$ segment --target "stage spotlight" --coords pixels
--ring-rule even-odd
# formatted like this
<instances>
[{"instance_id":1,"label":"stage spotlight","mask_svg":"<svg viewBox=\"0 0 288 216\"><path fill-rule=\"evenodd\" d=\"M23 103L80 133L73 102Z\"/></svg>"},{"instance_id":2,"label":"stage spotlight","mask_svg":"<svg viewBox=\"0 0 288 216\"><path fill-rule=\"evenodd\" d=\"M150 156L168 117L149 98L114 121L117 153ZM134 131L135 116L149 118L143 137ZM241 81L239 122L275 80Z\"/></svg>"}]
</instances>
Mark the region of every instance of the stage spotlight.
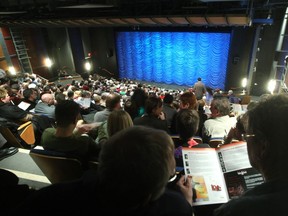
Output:
<instances>
[{"instance_id":1,"label":"stage spotlight","mask_svg":"<svg viewBox=\"0 0 288 216\"><path fill-rule=\"evenodd\" d=\"M50 58L46 58L44 61L45 66L49 68L51 67L53 63L52 62Z\"/></svg>"},{"instance_id":2,"label":"stage spotlight","mask_svg":"<svg viewBox=\"0 0 288 216\"><path fill-rule=\"evenodd\" d=\"M14 67L12 66L10 66L8 70L11 76L12 74L12 76L16 75L16 71Z\"/></svg>"},{"instance_id":3,"label":"stage spotlight","mask_svg":"<svg viewBox=\"0 0 288 216\"><path fill-rule=\"evenodd\" d=\"M274 91L276 86L276 80L272 79L268 82L268 90L272 95Z\"/></svg>"},{"instance_id":4,"label":"stage spotlight","mask_svg":"<svg viewBox=\"0 0 288 216\"><path fill-rule=\"evenodd\" d=\"M91 63L87 61L86 63L85 61L84 67L87 71L91 71L92 67Z\"/></svg>"},{"instance_id":5,"label":"stage spotlight","mask_svg":"<svg viewBox=\"0 0 288 216\"><path fill-rule=\"evenodd\" d=\"M243 88L246 88L247 84L247 78L243 78L241 84Z\"/></svg>"}]
</instances>

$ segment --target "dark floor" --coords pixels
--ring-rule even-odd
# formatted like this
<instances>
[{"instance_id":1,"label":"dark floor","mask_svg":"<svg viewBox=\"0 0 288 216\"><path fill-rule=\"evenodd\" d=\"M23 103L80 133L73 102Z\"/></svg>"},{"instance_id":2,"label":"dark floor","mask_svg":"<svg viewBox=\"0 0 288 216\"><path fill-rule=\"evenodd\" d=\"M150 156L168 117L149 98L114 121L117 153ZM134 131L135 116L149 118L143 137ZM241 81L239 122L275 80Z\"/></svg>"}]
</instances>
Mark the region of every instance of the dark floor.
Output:
<instances>
[{"instance_id":1,"label":"dark floor","mask_svg":"<svg viewBox=\"0 0 288 216\"><path fill-rule=\"evenodd\" d=\"M16 154L4 159L0 161L0 168L8 170L12 172L18 176L19 180L19 184L26 184L30 186L31 188L38 189L46 186L51 184L50 182L35 163L29 155L29 150L19 148L19 150Z\"/></svg>"}]
</instances>

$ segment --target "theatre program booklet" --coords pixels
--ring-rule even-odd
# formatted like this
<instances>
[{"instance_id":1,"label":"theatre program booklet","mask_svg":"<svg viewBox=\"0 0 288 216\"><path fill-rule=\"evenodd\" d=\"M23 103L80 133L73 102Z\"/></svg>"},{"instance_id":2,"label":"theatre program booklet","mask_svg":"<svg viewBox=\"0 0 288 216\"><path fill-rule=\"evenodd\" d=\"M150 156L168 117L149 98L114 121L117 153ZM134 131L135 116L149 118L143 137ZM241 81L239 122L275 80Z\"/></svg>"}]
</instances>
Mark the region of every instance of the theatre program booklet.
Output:
<instances>
[{"instance_id":1,"label":"theatre program booklet","mask_svg":"<svg viewBox=\"0 0 288 216\"><path fill-rule=\"evenodd\" d=\"M192 182L194 194L196 194L196 198L193 205L201 205L225 203L230 199L237 198L247 190L252 188L264 182L262 175L252 167L249 161L248 156L246 142L239 142L235 143L227 144L217 148L182 148L185 175L188 176L188 175L192 176Z\"/></svg>"}]
</instances>

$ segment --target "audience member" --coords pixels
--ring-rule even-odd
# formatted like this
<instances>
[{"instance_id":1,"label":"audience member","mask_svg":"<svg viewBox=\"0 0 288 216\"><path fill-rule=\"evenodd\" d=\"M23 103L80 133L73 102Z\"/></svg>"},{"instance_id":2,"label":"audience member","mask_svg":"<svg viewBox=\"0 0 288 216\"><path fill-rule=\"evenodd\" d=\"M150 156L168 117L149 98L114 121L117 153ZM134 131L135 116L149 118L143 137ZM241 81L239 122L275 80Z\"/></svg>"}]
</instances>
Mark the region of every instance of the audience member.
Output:
<instances>
[{"instance_id":1,"label":"audience member","mask_svg":"<svg viewBox=\"0 0 288 216\"><path fill-rule=\"evenodd\" d=\"M92 98L93 101L92 101L91 105L91 109L92 109L97 112L100 111L104 110L105 108L105 106L102 106L101 103L101 96L100 96L96 94L94 94ZM92 102L94 101L94 103Z\"/></svg>"},{"instance_id":2,"label":"audience member","mask_svg":"<svg viewBox=\"0 0 288 216\"><path fill-rule=\"evenodd\" d=\"M108 117L113 110L121 109L121 97L120 95L115 93L110 93L106 98L106 100L105 109L101 111L95 113L94 118L94 122L103 122L107 120L108 118Z\"/></svg>"},{"instance_id":3,"label":"audience member","mask_svg":"<svg viewBox=\"0 0 288 216\"><path fill-rule=\"evenodd\" d=\"M33 115L28 112L21 109L17 106L10 103L10 97L6 89L2 87L0 87L0 117L4 118L17 123L23 123L28 121L32 119Z\"/></svg>"},{"instance_id":4,"label":"audience member","mask_svg":"<svg viewBox=\"0 0 288 216\"><path fill-rule=\"evenodd\" d=\"M99 149L97 145L92 138L87 135L82 134L82 130L75 130L76 127L79 120L81 120L80 110L80 106L75 102L70 100L66 100L56 106L55 111L55 116L57 124L57 128L50 128L46 129L42 135L41 144L44 149L62 152L80 159L84 162L84 166L86 161L97 158L99 153Z\"/></svg>"},{"instance_id":5,"label":"audience member","mask_svg":"<svg viewBox=\"0 0 288 216\"><path fill-rule=\"evenodd\" d=\"M173 105L173 103L174 99L172 94L166 93L163 100L163 111L165 115L165 118L167 122L170 133L170 134L172 133L171 128L174 123L175 125L175 123L177 112L176 108Z\"/></svg>"},{"instance_id":6,"label":"audience member","mask_svg":"<svg viewBox=\"0 0 288 216\"><path fill-rule=\"evenodd\" d=\"M231 128L229 132L225 138L224 143L224 144L228 144L232 142L233 141L244 141L244 139L243 135L245 132L245 126L247 123L247 117L246 113L238 116L237 119L236 126Z\"/></svg>"},{"instance_id":7,"label":"audience member","mask_svg":"<svg viewBox=\"0 0 288 216\"><path fill-rule=\"evenodd\" d=\"M147 97L148 99L148 94L142 89L140 88L136 88L138 89L135 89L131 97L131 99L126 101L124 108L130 115L133 121L136 117L141 117L145 112L145 104Z\"/></svg>"},{"instance_id":8,"label":"audience member","mask_svg":"<svg viewBox=\"0 0 288 216\"><path fill-rule=\"evenodd\" d=\"M182 94L181 94L179 98L180 102L180 104L178 112L183 109L187 109L198 110L198 103L196 97L194 93L190 91L187 91ZM173 126L172 124L171 131L175 134L179 134L179 130L178 132L177 128L175 123ZM198 122L200 123L201 121L201 124L204 120L202 122L202 120ZM201 117L202 119L202 114ZM198 127L199 129L199 124Z\"/></svg>"},{"instance_id":9,"label":"audience member","mask_svg":"<svg viewBox=\"0 0 288 216\"><path fill-rule=\"evenodd\" d=\"M197 110L198 108L197 100L195 94L192 92L187 91L180 95L179 99L180 101L180 109L192 109Z\"/></svg>"},{"instance_id":10,"label":"audience member","mask_svg":"<svg viewBox=\"0 0 288 216\"><path fill-rule=\"evenodd\" d=\"M106 140L117 132L126 128L133 126L133 122L130 116L126 111L122 110L115 110L110 113L110 114L107 121L104 122L99 126L98 131L98 144L102 145Z\"/></svg>"},{"instance_id":11,"label":"audience member","mask_svg":"<svg viewBox=\"0 0 288 216\"><path fill-rule=\"evenodd\" d=\"M204 109L205 105L205 101L203 99L196 101L198 102L198 106L199 122L198 129L195 134L195 136L199 136L202 137L202 132L204 124L204 123L208 118L207 114L206 114Z\"/></svg>"},{"instance_id":12,"label":"audience member","mask_svg":"<svg viewBox=\"0 0 288 216\"><path fill-rule=\"evenodd\" d=\"M19 184L19 178L13 173L9 171L4 169L0 169L0 185L1 195L0 199L1 207L1 215L7 215L9 214L11 209L17 207L19 203L19 201L23 200L34 192L34 190L29 188L30 187L26 184ZM17 200L17 202L14 201Z\"/></svg>"},{"instance_id":13,"label":"audience member","mask_svg":"<svg viewBox=\"0 0 288 216\"><path fill-rule=\"evenodd\" d=\"M241 99L239 97L235 96L233 90L229 90L228 92L228 96L227 94L230 103L239 104L241 103Z\"/></svg>"},{"instance_id":14,"label":"audience member","mask_svg":"<svg viewBox=\"0 0 288 216\"><path fill-rule=\"evenodd\" d=\"M44 115L52 119L55 119L55 102L54 95L50 93L43 93L41 96L39 103L35 106L35 110L34 110L36 114Z\"/></svg>"},{"instance_id":15,"label":"audience member","mask_svg":"<svg viewBox=\"0 0 288 216\"><path fill-rule=\"evenodd\" d=\"M136 117L133 121L134 125L140 125L154 128L163 130L169 133L168 125L166 120L165 119L165 115L162 111L163 105L162 99L156 96L149 96L145 103L145 114L141 117Z\"/></svg>"},{"instance_id":16,"label":"audience member","mask_svg":"<svg viewBox=\"0 0 288 216\"><path fill-rule=\"evenodd\" d=\"M287 199L288 187L287 183L288 175L286 171L288 167L288 151L286 139L287 135L288 115L288 95L284 94L278 94L276 95L271 95L264 100L259 102L257 106L247 112L248 120L248 125L245 131L244 137L246 138L248 154L251 165L263 175L265 182L249 190L239 198L230 200L228 203L224 204L219 208L215 210L215 216L222 216L245 215L249 216L260 215L264 216L277 215L285 215L287 207Z\"/></svg>"},{"instance_id":17,"label":"audience member","mask_svg":"<svg viewBox=\"0 0 288 216\"><path fill-rule=\"evenodd\" d=\"M22 102L23 101L30 104L30 105L26 110L26 111L30 111L34 109L37 104L38 96L38 91L36 89L32 89L28 88L23 91L24 100L23 98Z\"/></svg>"},{"instance_id":18,"label":"audience member","mask_svg":"<svg viewBox=\"0 0 288 216\"><path fill-rule=\"evenodd\" d=\"M182 147L188 147L190 148L198 144L194 139L193 141L193 137L198 129L199 121L199 116L197 111L196 110L188 109L183 109L178 112L178 114L176 120L176 125L179 136L179 143L176 144L177 148L175 149L175 153L176 165L181 167L185 166L183 164L182 151Z\"/></svg>"},{"instance_id":19,"label":"audience member","mask_svg":"<svg viewBox=\"0 0 288 216\"><path fill-rule=\"evenodd\" d=\"M169 135L163 131L140 126L136 126L122 130L111 137L103 147L100 154L99 166L97 171L86 173L82 179L66 183L57 184L40 189L22 203L20 207L11 209L10 215L40 215L52 215L56 213L63 215L90 215L92 211L100 215L127 215L134 216L155 215L162 216L167 215L180 216L190 216L193 214L192 207L192 189L190 176L186 181L183 175L177 183L179 191L168 189L166 186L170 176L174 175L175 169L175 161L173 156L174 148L173 143ZM47 209L47 203L49 203L49 207Z\"/></svg>"},{"instance_id":20,"label":"audience member","mask_svg":"<svg viewBox=\"0 0 288 216\"><path fill-rule=\"evenodd\" d=\"M227 135L232 127L235 127L236 123L236 119L235 117L231 117L229 116L230 112L230 105L229 100L225 97L217 97L215 98L214 98L211 104L210 111L211 109L211 117L207 120L204 122L203 133L202 138L204 143L209 143L211 137L212 138L220 138L224 140L224 139Z\"/></svg>"}]
</instances>

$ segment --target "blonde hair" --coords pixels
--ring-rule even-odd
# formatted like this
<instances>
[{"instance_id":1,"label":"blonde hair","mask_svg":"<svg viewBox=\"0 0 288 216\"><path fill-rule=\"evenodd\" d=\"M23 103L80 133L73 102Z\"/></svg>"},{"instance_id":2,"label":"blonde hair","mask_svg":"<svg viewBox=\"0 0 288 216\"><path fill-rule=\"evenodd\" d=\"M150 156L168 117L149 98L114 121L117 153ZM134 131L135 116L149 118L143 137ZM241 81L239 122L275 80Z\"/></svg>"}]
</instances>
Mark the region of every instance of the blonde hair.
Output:
<instances>
[{"instance_id":1,"label":"blonde hair","mask_svg":"<svg viewBox=\"0 0 288 216\"><path fill-rule=\"evenodd\" d=\"M133 122L128 112L127 112L123 110L115 110L110 113L110 114L107 121L107 128L108 136L110 137L119 131L129 127L131 127L133 126Z\"/></svg>"},{"instance_id":2,"label":"blonde hair","mask_svg":"<svg viewBox=\"0 0 288 216\"><path fill-rule=\"evenodd\" d=\"M7 90L3 87L0 87L0 99L5 99L7 94Z\"/></svg>"}]
</instances>

